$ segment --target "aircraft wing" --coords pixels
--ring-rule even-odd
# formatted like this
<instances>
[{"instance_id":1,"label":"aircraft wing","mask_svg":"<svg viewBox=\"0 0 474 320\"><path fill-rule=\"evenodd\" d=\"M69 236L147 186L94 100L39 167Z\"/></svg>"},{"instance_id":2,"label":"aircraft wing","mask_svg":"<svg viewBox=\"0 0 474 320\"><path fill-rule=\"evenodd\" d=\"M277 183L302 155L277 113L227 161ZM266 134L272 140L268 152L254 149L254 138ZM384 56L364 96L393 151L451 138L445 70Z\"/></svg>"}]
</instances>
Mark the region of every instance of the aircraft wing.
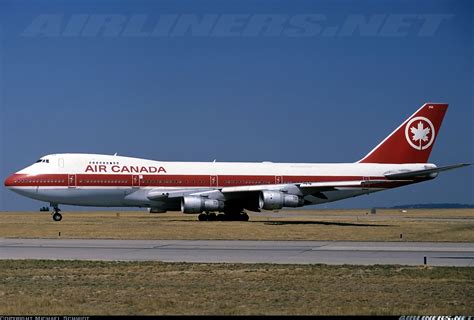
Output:
<instances>
[{"instance_id":1,"label":"aircraft wing","mask_svg":"<svg viewBox=\"0 0 474 320\"><path fill-rule=\"evenodd\" d=\"M383 188L387 186L384 185L392 184L395 182L402 182L398 181L391 180L393 181L383 180L360 180L356 181L351 181L329 182L307 183L298 184L299 189L313 190L324 191L324 189L337 190L343 188L362 188L362 189L371 187L375 187L379 186Z\"/></svg>"},{"instance_id":2,"label":"aircraft wing","mask_svg":"<svg viewBox=\"0 0 474 320\"><path fill-rule=\"evenodd\" d=\"M344 181L322 182L299 183L272 185L259 185L247 186L225 187L220 190L224 194L236 193L251 192L270 190L288 192L296 194L306 195L326 191L331 191L346 188L359 188L363 189L371 187L379 187L383 188L387 185L402 182L406 184L407 180L358 180L354 181Z\"/></svg>"},{"instance_id":3,"label":"aircraft wing","mask_svg":"<svg viewBox=\"0 0 474 320\"><path fill-rule=\"evenodd\" d=\"M410 171L398 173L394 173L386 174L385 177L390 180L408 180L428 178L435 178L439 172L451 170L472 165L469 163L465 163L461 164L458 164L422 170Z\"/></svg>"},{"instance_id":4,"label":"aircraft wing","mask_svg":"<svg viewBox=\"0 0 474 320\"><path fill-rule=\"evenodd\" d=\"M407 183L407 180L358 180L356 181L317 182L305 183L277 184L243 186L216 188L190 189L169 190L157 189L153 189L147 193L147 198L150 200L161 200L184 197L185 196L211 196L217 193L223 194L224 196L258 192L269 190L287 192L294 194L305 195L315 194L326 191L333 191L346 188L365 189L371 187L378 187L383 188L390 184L399 183Z\"/></svg>"},{"instance_id":5,"label":"aircraft wing","mask_svg":"<svg viewBox=\"0 0 474 320\"><path fill-rule=\"evenodd\" d=\"M214 191L208 188L204 189L188 189L168 190L160 189L156 188L158 189L153 189L149 191L147 195L146 195L149 200L164 200L170 198L178 198L190 195L201 195L210 191Z\"/></svg>"}]
</instances>

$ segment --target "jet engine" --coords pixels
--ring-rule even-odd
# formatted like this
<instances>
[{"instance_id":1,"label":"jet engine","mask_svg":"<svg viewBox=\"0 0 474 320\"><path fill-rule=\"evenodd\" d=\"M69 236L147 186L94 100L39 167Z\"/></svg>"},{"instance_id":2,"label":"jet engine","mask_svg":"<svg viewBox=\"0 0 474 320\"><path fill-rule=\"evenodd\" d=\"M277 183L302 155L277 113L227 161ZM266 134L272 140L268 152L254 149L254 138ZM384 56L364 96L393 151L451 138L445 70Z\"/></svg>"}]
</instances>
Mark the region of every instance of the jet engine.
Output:
<instances>
[{"instance_id":1,"label":"jet engine","mask_svg":"<svg viewBox=\"0 0 474 320\"><path fill-rule=\"evenodd\" d=\"M184 196L181 202L181 211L184 213L200 213L204 211L222 211L224 208L224 202L218 200L210 199L198 196Z\"/></svg>"},{"instance_id":2,"label":"jet engine","mask_svg":"<svg viewBox=\"0 0 474 320\"><path fill-rule=\"evenodd\" d=\"M303 206L304 202L303 197L297 195L289 194L277 191L262 191L259 196L259 208L267 210L271 210L280 209L284 207L299 207Z\"/></svg>"}]
</instances>

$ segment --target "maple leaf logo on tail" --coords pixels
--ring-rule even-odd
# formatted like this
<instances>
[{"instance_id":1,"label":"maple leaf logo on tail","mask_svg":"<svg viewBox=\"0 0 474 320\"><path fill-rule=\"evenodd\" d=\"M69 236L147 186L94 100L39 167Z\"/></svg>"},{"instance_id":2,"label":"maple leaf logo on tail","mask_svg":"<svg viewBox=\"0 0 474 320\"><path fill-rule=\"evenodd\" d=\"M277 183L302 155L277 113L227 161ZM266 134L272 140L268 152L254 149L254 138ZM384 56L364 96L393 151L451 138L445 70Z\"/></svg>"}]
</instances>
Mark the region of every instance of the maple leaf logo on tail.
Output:
<instances>
[{"instance_id":1,"label":"maple leaf logo on tail","mask_svg":"<svg viewBox=\"0 0 474 320\"><path fill-rule=\"evenodd\" d=\"M416 117L409 122L406 127L406 138L410 145L417 150L424 150L430 147L434 140L435 136L435 130L433 125L430 120L424 117Z\"/></svg>"},{"instance_id":2,"label":"maple leaf logo on tail","mask_svg":"<svg viewBox=\"0 0 474 320\"><path fill-rule=\"evenodd\" d=\"M410 130L413 135L412 139L416 142L417 141L419 141L419 146L421 151L423 141L424 142L426 142L429 140L428 135L431 131L429 127L424 128L424 124L420 121L417 128L415 127L411 127Z\"/></svg>"}]
</instances>

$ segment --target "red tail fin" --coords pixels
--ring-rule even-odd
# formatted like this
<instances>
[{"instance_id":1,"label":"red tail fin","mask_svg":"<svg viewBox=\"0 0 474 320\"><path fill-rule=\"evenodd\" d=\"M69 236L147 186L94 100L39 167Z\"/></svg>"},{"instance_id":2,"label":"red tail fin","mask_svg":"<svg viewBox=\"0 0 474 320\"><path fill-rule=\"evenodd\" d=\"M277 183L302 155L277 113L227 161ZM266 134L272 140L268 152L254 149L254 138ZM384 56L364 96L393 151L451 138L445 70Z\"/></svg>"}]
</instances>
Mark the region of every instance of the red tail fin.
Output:
<instances>
[{"instance_id":1,"label":"red tail fin","mask_svg":"<svg viewBox=\"0 0 474 320\"><path fill-rule=\"evenodd\" d=\"M405 163L426 163L428 160L435 141L448 106L448 104L434 103L426 103L361 160L360 163L392 163L396 164Z\"/></svg>"}]
</instances>

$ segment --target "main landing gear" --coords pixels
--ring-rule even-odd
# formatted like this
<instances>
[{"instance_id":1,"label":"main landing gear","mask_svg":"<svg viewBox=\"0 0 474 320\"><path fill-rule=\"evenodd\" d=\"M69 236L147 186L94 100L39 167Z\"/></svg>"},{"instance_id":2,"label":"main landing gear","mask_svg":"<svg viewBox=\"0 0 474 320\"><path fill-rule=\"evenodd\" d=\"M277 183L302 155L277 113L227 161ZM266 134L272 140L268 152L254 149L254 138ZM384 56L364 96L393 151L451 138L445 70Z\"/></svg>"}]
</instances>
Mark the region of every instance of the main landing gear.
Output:
<instances>
[{"instance_id":1,"label":"main landing gear","mask_svg":"<svg viewBox=\"0 0 474 320\"><path fill-rule=\"evenodd\" d=\"M247 213L242 211L243 212L231 212L233 213L226 212L219 214L217 214L213 212L207 212L199 214L198 219L200 221L249 221L249 217Z\"/></svg>"},{"instance_id":2,"label":"main landing gear","mask_svg":"<svg viewBox=\"0 0 474 320\"><path fill-rule=\"evenodd\" d=\"M62 216L59 212L61 211L58 206L57 204L52 204L50 205L54 208L53 209L52 217L54 221L60 221L62 220Z\"/></svg>"}]
</instances>

